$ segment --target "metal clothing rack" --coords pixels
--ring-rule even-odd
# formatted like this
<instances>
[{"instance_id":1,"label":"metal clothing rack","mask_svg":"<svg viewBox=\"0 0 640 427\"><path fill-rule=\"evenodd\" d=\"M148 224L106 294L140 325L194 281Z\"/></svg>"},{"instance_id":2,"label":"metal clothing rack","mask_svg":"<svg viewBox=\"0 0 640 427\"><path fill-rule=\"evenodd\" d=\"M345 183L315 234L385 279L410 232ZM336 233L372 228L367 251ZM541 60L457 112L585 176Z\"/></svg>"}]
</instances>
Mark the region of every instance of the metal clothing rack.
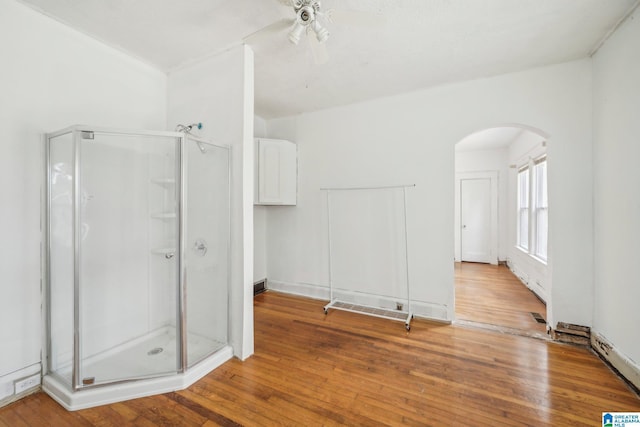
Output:
<instances>
[{"instance_id":1,"label":"metal clothing rack","mask_svg":"<svg viewBox=\"0 0 640 427\"><path fill-rule=\"evenodd\" d=\"M404 321L406 330L410 331L410 323L413 317L411 306L409 274L408 247L406 192L407 188L415 187L415 183L410 185L367 187L329 188L321 188L321 191L326 191L327 199L328 241L329 258L328 256L329 272L330 302L324 306L324 312L326 316L329 309L339 310L357 313L397 321ZM385 189L402 189L403 199L403 214L405 257L406 273L406 290L407 294L406 303L406 310L402 310L402 307L398 306L396 310L380 307L376 307L346 302L334 297L331 244L331 214L330 195L332 191L376 190L383 190ZM373 296L381 296L364 292L361 293Z\"/></svg>"}]
</instances>

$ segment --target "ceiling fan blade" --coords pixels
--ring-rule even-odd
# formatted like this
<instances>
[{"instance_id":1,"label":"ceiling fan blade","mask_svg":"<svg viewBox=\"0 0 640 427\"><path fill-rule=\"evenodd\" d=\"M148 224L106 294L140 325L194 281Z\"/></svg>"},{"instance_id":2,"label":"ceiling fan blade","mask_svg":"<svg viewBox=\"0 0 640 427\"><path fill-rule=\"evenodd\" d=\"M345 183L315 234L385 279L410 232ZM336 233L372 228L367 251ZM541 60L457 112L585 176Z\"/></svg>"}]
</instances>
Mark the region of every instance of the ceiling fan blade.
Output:
<instances>
[{"instance_id":1,"label":"ceiling fan blade","mask_svg":"<svg viewBox=\"0 0 640 427\"><path fill-rule=\"evenodd\" d=\"M316 64L321 65L327 63L329 60L329 55L325 43L320 43L314 34L307 34L307 36L314 61Z\"/></svg>"},{"instance_id":2,"label":"ceiling fan blade","mask_svg":"<svg viewBox=\"0 0 640 427\"><path fill-rule=\"evenodd\" d=\"M329 22L334 23L346 24L350 25L366 27L374 27L383 25L387 22L385 16L374 12L348 9L329 9L325 15L329 21Z\"/></svg>"},{"instance_id":3,"label":"ceiling fan blade","mask_svg":"<svg viewBox=\"0 0 640 427\"><path fill-rule=\"evenodd\" d=\"M242 39L244 43L250 45L259 43L264 38L270 37L274 34L279 33L291 27L293 23L293 20L288 18L284 18L274 22L266 26L261 28L254 32L246 36Z\"/></svg>"}]
</instances>

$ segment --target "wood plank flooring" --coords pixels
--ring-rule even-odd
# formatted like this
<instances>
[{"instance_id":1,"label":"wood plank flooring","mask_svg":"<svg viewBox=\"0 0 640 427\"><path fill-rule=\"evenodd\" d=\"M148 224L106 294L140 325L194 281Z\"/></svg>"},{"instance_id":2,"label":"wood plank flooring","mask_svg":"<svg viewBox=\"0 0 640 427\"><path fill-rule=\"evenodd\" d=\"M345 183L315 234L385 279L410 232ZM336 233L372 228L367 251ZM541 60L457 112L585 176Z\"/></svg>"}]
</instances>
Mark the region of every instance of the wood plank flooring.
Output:
<instances>
[{"instance_id":1,"label":"wood plank flooring","mask_svg":"<svg viewBox=\"0 0 640 427\"><path fill-rule=\"evenodd\" d=\"M546 320L546 307L506 266L474 263L455 263L456 318L462 320L514 329L544 336L546 332L546 325L535 321L531 313L540 313Z\"/></svg>"},{"instance_id":2,"label":"wood plank flooring","mask_svg":"<svg viewBox=\"0 0 640 427\"><path fill-rule=\"evenodd\" d=\"M322 309L324 302L270 292L255 297L255 355L245 361L231 360L186 390L68 413L42 392L0 409L0 426L157 426L353 425L540 426L600 426L602 411L640 411L640 399L590 351L583 348L513 335L414 320L409 334L402 323L341 311L332 311L325 317Z\"/></svg>"}]
</instances>

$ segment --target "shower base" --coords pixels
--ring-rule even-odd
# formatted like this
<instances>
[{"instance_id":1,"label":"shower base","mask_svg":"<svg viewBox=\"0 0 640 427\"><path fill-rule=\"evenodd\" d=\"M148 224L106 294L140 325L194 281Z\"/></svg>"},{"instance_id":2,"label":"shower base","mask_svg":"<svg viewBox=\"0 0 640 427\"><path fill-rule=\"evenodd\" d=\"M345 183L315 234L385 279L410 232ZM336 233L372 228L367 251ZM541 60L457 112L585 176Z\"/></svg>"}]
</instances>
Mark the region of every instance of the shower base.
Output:
<instances>
[{"instance_id":1,"label":"shower base","mask_svg":"<svg viewBox=\"0 0 640 427\"><path fill-rule=\"evenodd\" d=\"M90 382L94 377L96 384L106 381L115 381L114 383L101 385L73 392L71 390L71 367L69 366L43 378L43 390L64 407L72 411L162 393L184 389L192 384L232 357L232 350L230 346L189 332L188 338L189 346L188 360L202 360L183 373L176 373L176 342L174 328L163 328L115 348L111 349L85 360L83 366L83 380Z\"/></svg>"}]
</instances>

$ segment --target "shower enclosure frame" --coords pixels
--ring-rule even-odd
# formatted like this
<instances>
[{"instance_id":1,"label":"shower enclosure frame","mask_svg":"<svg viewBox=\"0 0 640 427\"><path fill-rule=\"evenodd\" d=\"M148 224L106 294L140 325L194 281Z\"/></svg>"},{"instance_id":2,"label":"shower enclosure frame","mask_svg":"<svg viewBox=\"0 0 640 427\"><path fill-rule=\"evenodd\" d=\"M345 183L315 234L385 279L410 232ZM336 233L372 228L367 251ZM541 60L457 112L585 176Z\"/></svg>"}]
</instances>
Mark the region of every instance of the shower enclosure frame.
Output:
<instances>
[{"instance_id":1,"label":"shower enclosure frame","mask_svg":"<svg viewBox=\"0 0 640 427\"><path fill-rule=\"evenodd\" d=\"M44 295L43 320L45 331L43 352L44 370L43 389L66 408L70 410L81 409L105 403L125 400L137 397L185 388L232 357L233 353L228 341L230 331L229 312L230 305L229 294L231 259L231 151L230 146L213 142L185 132L120 129L81 125L75 125L44 135L44 154L45 170L43 198L43 271ZM175 371L108 381L96 384L83 384L80 372L81 359L80 350L80 308L81 200L82 196L81 151L82 138L92 139L94 133L102 135L175 138L176 206L177 224L176 259L176 367ZM187 198L186 145L189 140L194 141L203 152L202 144L226 150L227 164L227 235L227 277L226 290L227 323L226 328L227 342L224 347L207 354L190 364L188 359L187 320L187 292L188 276L185 250L187 230L185 207ZM73 181L72 186L73 297L73 344L71 394L80 393L95 394L98 403L92 403L92 398L84 399L76 404L73 399L59 396L62 383L68 384L52 367L51 311L51 261L52 251L51 218L51 178L52 174L51 155L51 139L67 134L72 134ZM130 387L130 393L120 394L97 390L130 383L144 383L145 379L156 390L151 391L143 385ZM47 383L48 375L53 378Z\"/></svg>"}]
</instances>

